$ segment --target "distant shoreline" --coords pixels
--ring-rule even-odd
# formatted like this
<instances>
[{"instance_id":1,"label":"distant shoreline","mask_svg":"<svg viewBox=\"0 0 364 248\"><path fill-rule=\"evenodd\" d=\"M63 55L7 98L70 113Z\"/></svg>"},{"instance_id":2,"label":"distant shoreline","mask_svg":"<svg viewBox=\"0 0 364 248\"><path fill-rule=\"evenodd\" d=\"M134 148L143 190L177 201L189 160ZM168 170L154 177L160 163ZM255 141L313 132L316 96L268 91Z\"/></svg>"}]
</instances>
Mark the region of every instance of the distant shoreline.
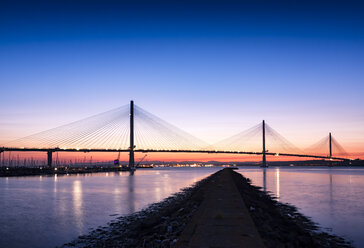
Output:
<instances>
[{"instance_id":1,"label":"distant shoreline","mask_svg":"<svg viewBox=\"0 0 364 248\"><path fill-rule=\"evenodd\" d=\"M57 167L53 168L45 167L0 167L0 177L12 177L35 176L43 176L41 175L49 176L58 175L79 174L96 173L107 172L111 172L128 171L127 169L120 167L67 167L69 168L63 167Z\"/></svg>"},{"instance_id":2,"label":"distant shoreline","mask_svg":"<svg viewBox=\"0 0 364 248\"><path fill-rule=\"evenodd\" d=\"M105 166L95 166L73 167L66 167L62 166L56 167L10 167L2 166L0 169L0 177L14 177L35 176L39 176L43 175L47 176L58 175L81 174L95 173L110 172L124 172L129 170L125 167ZM267 168L278 167L308 167L306 168L315 167L328 167L328 163L320 163L314 164L302 163L280 162L271 162ZM258 168L262 168L257 164L252 164L248 163L244 164L240 163L236 163L239 165L216 165L211 167L218 167L241 168L249 166L255 166ZM364 167L364 164L358 163L349 166L345 165L337 164L330 168L340 167L341 168L359 168ZM171 166L156 166L155 168L175 168L177 167ZM153 169L152 166L144 166L139 169ZM190 168L187 166L185 167L178 167L181 168ZM199 168L204 168L204 166L200 166ZM205 168L211 168L210 166Z\"/></svg>"}]
</instances>

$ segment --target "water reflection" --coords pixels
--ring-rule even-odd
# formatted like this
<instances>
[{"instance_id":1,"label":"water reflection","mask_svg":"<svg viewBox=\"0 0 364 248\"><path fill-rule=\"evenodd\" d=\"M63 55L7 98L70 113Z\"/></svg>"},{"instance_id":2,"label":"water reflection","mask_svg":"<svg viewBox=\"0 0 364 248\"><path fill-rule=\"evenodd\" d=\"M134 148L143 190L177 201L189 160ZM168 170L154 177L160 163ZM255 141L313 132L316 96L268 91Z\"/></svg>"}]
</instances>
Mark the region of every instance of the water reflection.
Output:
<instances>
[{"instance_id":1,"label":"water reflection","mask_svg":"<svg viewBox=\"0 0 364 248\"><path fill-rule=\"evenodd\" d=\"M264 168L266 167L262 168L263 172L263 189L265 193L267 189L266 182L266 168Z\"/></svg>"},{"instance_id":2,"label":"water reflection","mask_svg":"<svg viewBox=\"0 0 364 248\"><path fill-rule=\"evenodd\" d=\"M276 196L279 201L280 195L280 169L278 166L276 169Z\"/></svg>"},{"instance_id":3,"label":"water reflection","mask_svg":"<svg viewBox=\"0 0 364 248\"><path fill-rule=\"evenodd\" d=\"M78 230L79 234L81 234L83 229L83 218L82 207L83 203L82 194L82 185L80 180L77 180L73 182L73 190L72 194L73 198L73 208Z\"/></svg>"},{"instance_id":4,"label":"water reflection","mask_svg":"<svg viewBox=\"0 0 364 248\"><path fill-rule=\"evenodd\" d=\"M334 217L334 207L333 190L333 175L330 167L329 178L329 199L330 215L332 217Z\"/></svg>"},{"instance_id":5,"label":"water reflection","mask_svg":"<svg viewBox=\"0 0 364 248\"><path fill-rule=\"evenodd\" d=\"M275 195L279 201L280 195L280 169L278 166L275 170L275 189ZM266 192L267 192L267 187L268 189L267 182L267 168L261 168L262 174L262 178L263 178L262 182L263 186L263 191Z\"/></svg>"},{"instance_id":6,"label":"water reflection","mask_svg":"<svg viewBox=\"0 0 364 248\"><path fill-rule=\"evenodd\" d=\"M354 246L360 247L364 247L364 237L361 232L364 228L364 197L364 168L355 168L335 167L331 168L323 167L273 167L267 168L247 167L238 171L244 175L251 179L253 184L259 186L264 190L271 193L277 197L279 201L289 203L296 206L305 215L309 217L325 229L354 241Z\"/></svg>"},{"instance_id":7,"label":"water reflection","mask_svg":"<svg viewBox=\"0 0 364 248\"><path fill-rule=\"evenodd\" d=\"M54 178L54 182L53 189L54 194L58 193L57 192L57 184L58 178L56 173L53 178Z\"/></svg>"},{"instance_id":8,"label":"water reflection","mask_svg":"<svg viewBox=\"0 0 364 248\"><path fill-rule=\"evenodd\" d=\"M128 179L128 198L127 196L128 201L129 213L131 213L135 212L135 199L134 192L135 188L134 181L135 180L134 171L131 171L133 172L129 174Z\"/></svg>"},{"instance_id":9,"label":"water reflection","mask_svg":"<svg viewBox=\"0 0 364 248\"><path fill-rule=\"evenodd\" d=\"M102 226L115 219L115 214L124 215L140 210L151 203L159 201L184 187L186 187L219 169L220 168L166 168L164 169L155 169L137 170L133 176L125 172L69 175L0 178L0 223L4 223L0 229L0 247L11 247L18 248L29 247L38 248L59 246L89 232L91 228Z\"/></svg>"}]
</instances>

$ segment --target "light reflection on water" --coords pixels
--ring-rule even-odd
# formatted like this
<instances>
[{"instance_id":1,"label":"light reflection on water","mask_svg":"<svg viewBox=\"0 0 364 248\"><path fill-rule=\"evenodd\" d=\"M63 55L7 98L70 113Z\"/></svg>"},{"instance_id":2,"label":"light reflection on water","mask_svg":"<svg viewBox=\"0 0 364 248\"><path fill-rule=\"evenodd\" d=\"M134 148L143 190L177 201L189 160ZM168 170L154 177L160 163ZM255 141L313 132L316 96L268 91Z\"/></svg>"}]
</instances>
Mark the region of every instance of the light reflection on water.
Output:
<instances>
[{"instance_id":1,"label":"light reflection on water","mask_svg":"<svg viewBox=\"0 0 364 248\"><path fill-rule=\"evenodd\" d=\"M163 169L153 169L137 170L132 177L128 172L102 173L77 175L0 178L0 247L53 247L70 241L80 235L89 233L90 229L105 225L117 217L114 215L126 215L142 209L151 203L160 201L183 188L191 185L219 169L219 168L167 168Z\"/></svg>"},{"instance_id":2,"label":"light reflection on water","mask_svg":"<svg viewBox=\"0 0 364 248\"><path fill-rule=\"evenodd\" d=\"M60 245L73 239L82 234L87 234L91 228L96 228L116 218L115 214L122 215L129 214L139 210L151 203L159 201L184 187L188 186L219 169L217 168L175 168L171 169L154 169L138 170L133 177L124 172L61 176L43 176L8 178L0 178L0 247L49 247ZM242 167L239 172L252 179L253 183L271 192L283 202L287 202L298 207L301 212L326 228L332 228L333 232L353 240L356 247L364 247L364 238L361 233L364 228L364 168L357 168L353 169L343 168L311 167L270 167L266 169L254 167Z\"/></svg>"},{"instance_id":3,"label":"light reflection on water","mask_svg":"<svg viewBox=\"0 0 364 248\"><path fill-rule=\"evenodd\" d=\"M364 247L364 236L361 234L364 229L364 168L353 168L303 167L271 167L267 168L247 167L242 167L239 172L252 180L253 184L262 187L262 189L270 192L277 197L280 202L292 204L299 208L300 212L309 217L315 222L320 224L323 228L345 237L354 241L355 247Z\"/></svg>"},{"instance_id":4,"label":"light reflection on water","mask_svg":"<svg viewBox=\"0 0 364 248\"><path fill-rule=\"evenodd\" d=\"M80 234L82 233L83 227L83 216L82 205L83 201L82 196L82 185L80 180L77 180L73 182L73 190L72 194L73 202L73 210L75 218L77 225L77 233Z\"/></svg>"}]
</instances>

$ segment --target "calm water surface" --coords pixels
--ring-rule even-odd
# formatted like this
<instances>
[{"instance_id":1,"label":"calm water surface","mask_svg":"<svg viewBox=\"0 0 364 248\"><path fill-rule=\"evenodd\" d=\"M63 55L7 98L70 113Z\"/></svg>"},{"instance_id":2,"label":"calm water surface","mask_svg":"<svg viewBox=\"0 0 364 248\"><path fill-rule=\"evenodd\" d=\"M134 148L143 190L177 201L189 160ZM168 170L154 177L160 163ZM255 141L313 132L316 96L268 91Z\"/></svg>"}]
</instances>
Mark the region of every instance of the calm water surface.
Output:
<instances>
[{"instance_id":1,"label":"calm water surface","mask_svg":"<svg viewBox=\"0 0 364 248\"><path fill-rule=\"evenodd\" d=\"M70 241L82 234L87 234L91 229L106 225L109 221L115 219L117 215L126 215L142 209L151 203L159 201L184 187L188 186L214 172L220 168L168 168L160 169L137 170L134 177L125 172L115 173L102 173L83 175L55 176L48 177L44 176L9 178L0 178L0 247L53 247ZM310 217L324 228L329 228L332 232L343 236L353 241L357 247L364 247L364 182L364 168L290 167L272 167L265 169L254 167L243 167L238 171L245 176L251 178L254 184L263 187L279 198L280 202L287 202L298 207L300 212Z\"/></svg>"},{"instance_id":2,"label":"calm water surface","mask_svg":"<svg viewBox=\"0 0 364 248\"><path fill-rule=\"evenodd\" d=\"M263 187L277 197L282 203L289 203L299 208L300 212L309 217L327 231L331 231L353 241L356 247L364 247L364 168L346 168L310 167L271 167L267 169L252 167L243 167L238 171L245 176L250 178L255 185Z\"/></svg>"},{"instance_id":3,"label":"calm water surface","mask_svg":"<svg viewBox=\"0 0 364 248\"><path fill-rule=\"evenodd\" d=\"M106 225L109 221L115 219L117 215L124 215L132 213L146 207L149 203L157 202L186 187L218 170L218 168L177 168L169 169L153 169L137 170L133 176L129 176L129 172L101 173L81 175L57 176L43 176L8 178L0 178L0 247L54 247L70 241L83 234L87 234L91 229Z\"/></svg>"}]
</instances>

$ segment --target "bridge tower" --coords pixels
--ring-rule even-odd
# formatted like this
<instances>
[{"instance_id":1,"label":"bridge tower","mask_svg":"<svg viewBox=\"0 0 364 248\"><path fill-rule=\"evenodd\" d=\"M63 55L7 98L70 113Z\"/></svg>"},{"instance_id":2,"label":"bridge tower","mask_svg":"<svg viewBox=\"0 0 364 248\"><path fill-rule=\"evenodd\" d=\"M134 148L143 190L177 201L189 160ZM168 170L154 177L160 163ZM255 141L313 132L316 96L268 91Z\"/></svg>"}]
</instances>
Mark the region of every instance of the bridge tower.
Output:
<instances>
[{"instance_id":1,"label":"bridge tower","mask_svg":"<svg viewBox=\"0 0 364 248\"><path fill-rule=\"evenodd\" d=\"M129 162L129 169L133 171L134 170L135 170L134 150L135 146L134 145L134 103L132 100L130 103L130 145Z\"/></svg>"},{"instance_id":2,"label":"bridge tower","mask_svg":"<svg viewBox=\"0 0 364 248\"><path fill-rule=\"evenodd\" d=\"M331 132L329 132L329 157L330 161L329 163L329 167L332 167L333 166L332 161L332 139Z\"/></svg>"},{"instance_id":3,"label":"bridge tower","mask_svg":"<svg viewBox=\"0 0 364 248\"><path fill-rule=\"evenodd\" d=\"M262 149L263 147L262 154L262 167L267 167L266 160L266 153L265 138L265 122L263 119L262 126L262 142L263 146Z\"/></svg>"},{"instance_id":4,"label":"bridge tower","mask_svg":"<svg viewBox=\"0 0 364 248\"><path fill-rule=\"evenodd\" d=\"M331 131L329 134L329 154L331 160L332 157L332 140Z\"/></svg>"}]
</instances>

